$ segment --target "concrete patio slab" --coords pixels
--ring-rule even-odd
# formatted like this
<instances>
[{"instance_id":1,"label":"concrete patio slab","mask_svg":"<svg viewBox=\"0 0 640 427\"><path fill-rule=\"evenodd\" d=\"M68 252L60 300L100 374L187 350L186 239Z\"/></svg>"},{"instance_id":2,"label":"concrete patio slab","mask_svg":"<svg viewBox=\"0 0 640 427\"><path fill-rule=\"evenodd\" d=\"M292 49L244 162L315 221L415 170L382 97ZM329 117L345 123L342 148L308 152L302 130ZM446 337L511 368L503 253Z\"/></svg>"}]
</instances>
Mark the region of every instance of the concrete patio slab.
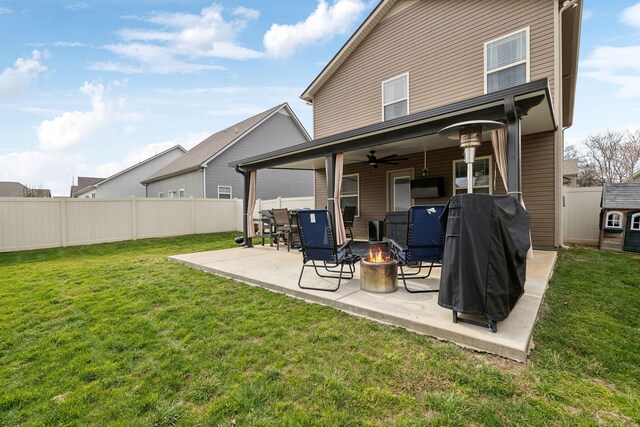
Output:
<instances>
[{"instance_id":1,"label":"concrete patio slab","mask_svg":"<svg viewBox=\"0 0 640 427\"><path fill-rule=\"evenodd\" d=\"M239 248L171 256L170 260L252 285L259 286L312 302L328 305L350 313L422 333L466 347L495 354L522 362L526 362L531 346L531 339L535 322L556 258L556 251L534 251L535 259L528 262L525 292L507 319L498 323L498 333L492 333L487 328L461 323L453 323L451 311L437 305L438 293L412 294L405 291L400 280L398 291L386 294L376 294L360 290L359 265L352 280L344 280L338 292L313 291L300 289L297 284L303 259L299 252L280 250L267 246L257 246L251 249ZM331 288L335 286L336 280L320 278L309 267L304 274L304 282L306 286ZM432 278L409 284L416 286L438 288L440 269L433 269Z\"/></svg>"}]
</instances>

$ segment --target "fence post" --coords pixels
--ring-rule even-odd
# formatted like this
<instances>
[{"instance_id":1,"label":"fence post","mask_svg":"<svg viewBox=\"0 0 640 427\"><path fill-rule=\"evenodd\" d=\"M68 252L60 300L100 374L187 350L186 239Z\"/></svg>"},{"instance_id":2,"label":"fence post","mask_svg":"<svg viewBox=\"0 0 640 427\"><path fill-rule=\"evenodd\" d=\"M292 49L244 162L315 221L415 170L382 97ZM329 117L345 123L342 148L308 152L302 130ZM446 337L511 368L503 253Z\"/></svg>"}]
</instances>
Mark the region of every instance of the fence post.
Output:
<instances>
[{"instance_id":1,"label":"fence post","mask_svg":"<svg viewBox=\"0 0 640 427\"><path fill-rule=\"evenodd\" d=\"M138 237L137 230L137 199L135 196L131 196L131 201L132 223L132 238L133 240L137 240L137 235Z\"/></svg>"},{"instance_id":2,"label":"fence post","mask_svg":"<svg viewBox=\"0 0 640 427\"><path fill-rule=\"evenodd\" d=\"M60 198L60 220L61 232L60 230L61 238L61 247L66 247L68 242L67 229L67 221L66 202L66 198Z\"/></svg>"},{"instance_id":3,"label":"fence post","mask_svg":"<svg viewBox=\"0 0 640 427\"><path fill-rule=\"evenodd\" d=\"M195 201L193 197L194 196L190 196L190 208L191 228L191 234L196 234L195 219Z\"/></svg>"},{"instance_id":4,"label":"fence post","mask_svg":"<svg viewBox=\"0 0 640 427\"><path fill-rule=\"evenodd\" d=\"M279 196L277 198L277 204L278 208L282 208L282 198L283 197Z\"/></svg>"}]
</instances>

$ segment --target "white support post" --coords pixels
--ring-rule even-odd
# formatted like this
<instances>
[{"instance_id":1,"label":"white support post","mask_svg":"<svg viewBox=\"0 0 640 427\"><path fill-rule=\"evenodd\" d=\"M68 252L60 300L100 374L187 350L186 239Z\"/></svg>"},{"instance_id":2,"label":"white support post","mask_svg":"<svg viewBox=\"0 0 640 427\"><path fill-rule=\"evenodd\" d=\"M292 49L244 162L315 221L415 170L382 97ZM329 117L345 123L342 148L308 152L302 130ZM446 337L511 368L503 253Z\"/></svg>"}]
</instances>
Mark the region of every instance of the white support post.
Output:
<instances>
[{"instance_id":1,"label":"white support post","mask_svg":"<svg viewBox=\"0 0 640 427\"><path fill-rule=\"evenodd\" d=\"M191 228L191 234L196 234L195 219L195 201L192 195L189 199L190 199L190 208Z\"/></svg>"},{"instance_id":2,"label":"white support post","mask_svg":"<svg viewBox=\"0 0 640 427\"><path fill-rule=\"evenodd\" d=\"M66 198L60 198L60 223L61 247L66 247L68 242L67 229L67 221L66 202Z\"/></svg>"},{"instance_id":3,"label":"white support post","mask_svg":"<svg viewBox=\"0 0 640 427\"><path fill-rule=\"evenodd\" d=\"M132 239L137 241L137 199L135 196L131 196L131 205L132 219L131 217L132 225Z\"/></svg>"}]
</instances>

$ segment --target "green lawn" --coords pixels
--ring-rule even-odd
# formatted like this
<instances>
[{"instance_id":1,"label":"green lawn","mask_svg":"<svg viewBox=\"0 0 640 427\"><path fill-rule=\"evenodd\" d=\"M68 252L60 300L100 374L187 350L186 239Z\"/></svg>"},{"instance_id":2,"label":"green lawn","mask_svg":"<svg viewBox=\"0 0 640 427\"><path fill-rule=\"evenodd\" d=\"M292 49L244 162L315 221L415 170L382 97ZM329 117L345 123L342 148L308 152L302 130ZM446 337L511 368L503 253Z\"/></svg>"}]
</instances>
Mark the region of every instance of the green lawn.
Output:
<instances>
[{"instance_id":1,"label":"green lawn","mask_svg":"<svg viewBox=\"0 0 640 427\"><path fill-rule=\"evenodd\" d=\"M535 329L535 348L529 365L467 350L420 335L221 278L167 261L167 255L235 246L231 234L216 234L5 254L0 254L0 426L29 425L231 425L332 425L635 425L640 422L640 257L576 249L561 251L540 322Z\"/></svg>"}]
</instances>

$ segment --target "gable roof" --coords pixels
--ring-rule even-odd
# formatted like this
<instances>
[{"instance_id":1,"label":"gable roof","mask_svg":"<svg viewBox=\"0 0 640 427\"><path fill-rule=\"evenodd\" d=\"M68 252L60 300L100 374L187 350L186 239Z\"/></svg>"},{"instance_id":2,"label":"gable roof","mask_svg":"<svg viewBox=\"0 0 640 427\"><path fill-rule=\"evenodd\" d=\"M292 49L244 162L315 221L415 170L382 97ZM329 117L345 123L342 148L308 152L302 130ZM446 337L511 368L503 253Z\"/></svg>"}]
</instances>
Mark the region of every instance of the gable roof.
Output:
<instances>
[{"instance_id":1,"label":"gable roof","mask_svg":"<svg viewBox=\"0 0 640 427\"><path fill-rule=\"evenodd\" d=\"M98 182L102 181L105 178L91 177L83 177L79 176L77 180L78 185L71 185L71 192L70 197L74 197L75 194L80 192L80 190L85 191L89 187Z\"/></svg>"},{"instance_id":2,"label":"gable roof","mask_svg":"<svg viewBox=\"0 0 640 427\"><path fill-rule=\"evenodd\" d=\"M607 183L603 185L602 208L609 209L640 209L640 183Z\"/></svg>"},{"instance_id":3,"label":"gable roof","mask_svg":"<svg viewBox=\"0 0 640 427\"><path fill-rule=\"evenodd\" d=\"M141 183L145 184L166 178L197 170L204 167L217 156L237 142L279 111L283 109L290 115L298 127L308 140L311 139L304 128L286 102L263 112L237 123L210 136L188 151L182 156L156 172Z\"/></svg>"},{"instance_id":4,"label":"gable roof","mask_svg":"<svg viewBox=\"0 0 640 427\"><path fill-rule=\"evenodd\" d=\"M51 197L51 193L49 189L42 189L30 188L18 182L0 182L0 197Z\"/></svg>"},{"instance_id":5,"label":"gable roof","mask_svg":"<svg viewBox=\"0 0 640 427\"><path fill-rule=\"evenodd\" d=\"M396 4L398 0L382 0L374 9L348 40L323 69L321 72L305 90L299 98L309 102L313 101L313 96L345 61L348 57L359 45L390 10Z\"/></svg>"}]
</instances>

